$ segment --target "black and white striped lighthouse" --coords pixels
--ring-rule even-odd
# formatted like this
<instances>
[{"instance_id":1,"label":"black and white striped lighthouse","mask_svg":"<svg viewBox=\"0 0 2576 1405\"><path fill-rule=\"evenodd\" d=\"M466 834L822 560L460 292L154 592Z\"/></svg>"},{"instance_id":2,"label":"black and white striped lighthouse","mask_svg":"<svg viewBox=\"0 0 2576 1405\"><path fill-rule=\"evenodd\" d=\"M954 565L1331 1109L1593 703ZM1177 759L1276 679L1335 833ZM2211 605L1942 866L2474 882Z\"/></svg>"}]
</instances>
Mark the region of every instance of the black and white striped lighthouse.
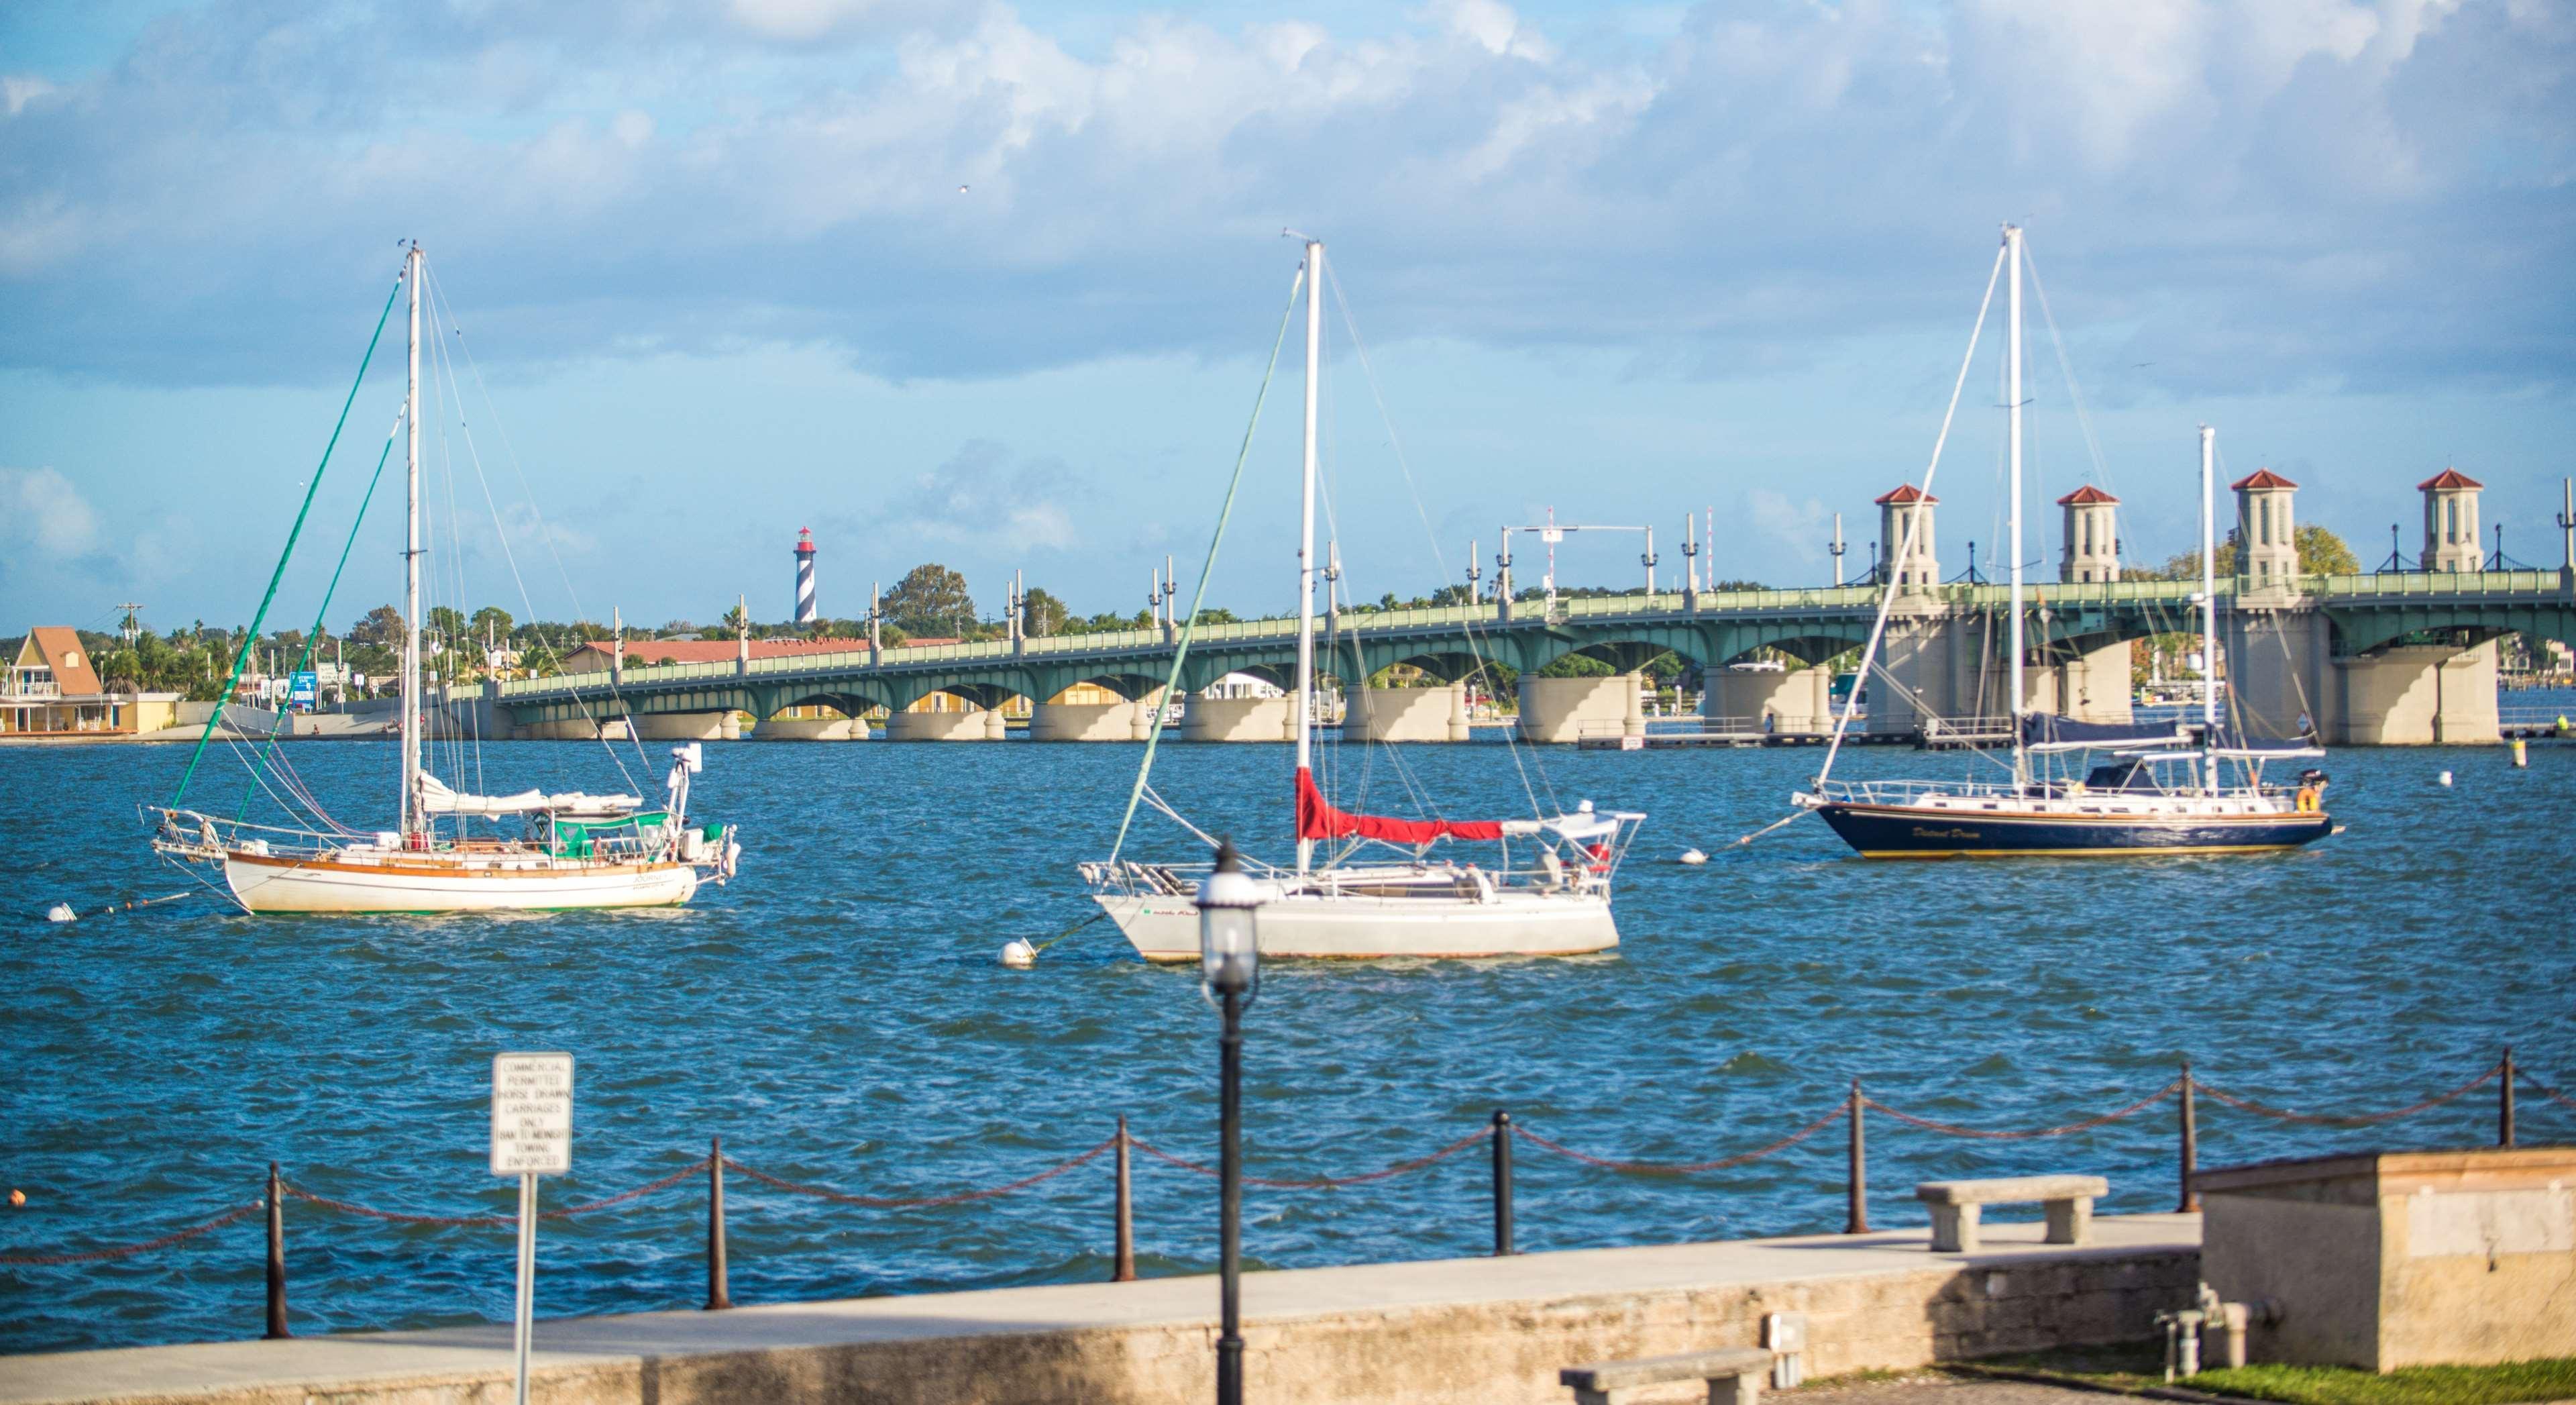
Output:
<instances>
[{"instance_id":1,"label":"black and white striped lighthouse","mask_svg":"<svg viewBox=\"0 0 2576 1405\"><path fill-rule=\"evenodd\" d=\"M811 625L817 618L814 569L815 549L809 529L800 528L799 537L794 549L796 564L794 621L799 625Z\"/></svg>"}]
</instances>

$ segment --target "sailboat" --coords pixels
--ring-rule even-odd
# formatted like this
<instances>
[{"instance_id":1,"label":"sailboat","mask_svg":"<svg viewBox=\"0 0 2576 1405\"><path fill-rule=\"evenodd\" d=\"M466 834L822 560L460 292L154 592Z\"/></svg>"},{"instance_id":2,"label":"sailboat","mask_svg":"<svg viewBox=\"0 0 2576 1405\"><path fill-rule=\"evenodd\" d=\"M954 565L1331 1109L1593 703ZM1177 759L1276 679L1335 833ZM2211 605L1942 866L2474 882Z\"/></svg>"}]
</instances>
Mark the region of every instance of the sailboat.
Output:
<instances>
[{"instance_id":1,"label":"sailboat","mask_svg":"<svg viewBox=\"0 0 2576 1405\"><path fill-rule=\"evenodd\" d=\"M1608 951L1620 943L1612 912L1613 878L1644 814L1595 810L1590 800L1555 816L1493 820L1408 819L1351 813L1334 806L1314 779L1312 749L1316 622L1314 606L1323 243L1304 241L1305 369L1296 673L1290 703L1295 752L1291 796L1297 838L1293 866L1245 862L1265 891L1257 937L1262 956L1324 958L1463 958L1568 956ZM1080 865L1093 897L1141 957L1158 963L1200 960L1197 883L1213 865L1148 863L1115 857ZM1435 847L1448 840L1498 845L1491 865L1434 857Z\"/></svg>"},{"instance_id":2,"label":"sailboat","mask_svg":"<svg viewBox=\"0 0 2576 1405\"><path fill-rule=\"evenodd\" d=\"M2200 427L2201 574L2198 598L2204 681L2200 721L2161 725L2093 723L2026 710L2024 692L2024 584L2021 542L2022 434L2022 230L2005 226L2003 259L2009 264L2007 379L2009 490L2009 706L2013 720L2009 782L1834 781L1829 774L1854 708L1845 706L1821 773L1809 789L1792 795L1797 808L1816 811L1847 844L1867 858L1906 858L2247 853L2295 848L2328 836L2335 828L2324 807L2325 773L2307 768L2292 787L2264 781L2265 763L2325 755L2306 738L2284 743L2245 739L2219 717L2214 562L2214 429ZM2080 776L2047 774L2050 757L2097 752L2109 755ZM1892 582L1860 667L1868 673L1897 589Z\"/></svg>"},{"instance_id":3,"label":"sailboat","mask_svg":"<svg viewBox=\"0 0 2576 1405\"><path fill-rule=\"evenodd\" d=\"M498 796L459 792L422 765L425 722L422 670L420 386L422 253L416 244L406 252L403 275L409 298L408 374L403 420L406 437L405 603L400 685L400 796L396 829L368 833L340 825L316 804L306 805L316 824L292 827L256 824L172 805L145 808L153 850L176 864L215 872L233 903L248 913L408 913L658 907L686 904L706 877L724 884L737 870L741 844L732 825L692 825L687 813L691 779L705 766L699 742L674 748L660 807L647 809L642 795L526 792ZM519 821L520 834L471 835L469 820ZM211 737L222 711L206 724Z\"/></svg>"}]
</instances>

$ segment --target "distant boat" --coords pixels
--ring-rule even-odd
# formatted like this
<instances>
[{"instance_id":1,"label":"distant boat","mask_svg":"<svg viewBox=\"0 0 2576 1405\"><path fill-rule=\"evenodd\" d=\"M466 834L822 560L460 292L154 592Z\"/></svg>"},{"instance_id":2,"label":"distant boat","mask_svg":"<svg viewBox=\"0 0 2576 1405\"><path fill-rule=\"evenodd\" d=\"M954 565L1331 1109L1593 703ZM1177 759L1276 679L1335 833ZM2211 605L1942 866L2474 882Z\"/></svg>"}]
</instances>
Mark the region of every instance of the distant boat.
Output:
<instances>
[{"instance_id":1,"label":"distant boat","mask_svg":"<svg viewBox=\"0 0 2576 1405\"><path fill-rule=\"evenodd\" d=\"M249 913L428 913L672 906L686 903L707 876L722 884L734 874L741 849L732 825L691 826L687 816L690 778L704 768L699 743L675 748L661 806L649 810L640 795L526 792L497 796L458 792L424 767L421 623L420 318L422 255L416 244L405 256L411 350L404 417L407 436L405 635L401 662L400 797L396 829L370 833L339 824L295 783L283 788L312 823L304 827L261 825L172 806L147 808L153 850L181 865L212 870L234 902ZM525 825L518 836L470 836L467 821L509 818Z\"/></svg>"},{"instance_id":2,"label":"distant boat","mask_svg":"<svg viewBox=\"0 0 2576 1405\"><path fill-rule=\"evenodd\" d=\"M1589 801L1553 817L1503 820L1406 819L1349 813L1334 807L1318 787L1312 770L1310 705L1314 694L1314 534L1318 463L1315 410L1320 364L1322 243L1307 240L1304 283L1307 341L1302 533L1298 575L1299 635L1295 682L1289 701L1295 744L1292 797L1297 840L1293 867L1246 863L1267 890L1257 930L1262 956L1339 958L1560 956L1608 951L1620 942L1612 911L1612 878L1644 814L1595 811ZM1161 963L1200 959L1196 886L1211 864L1153 864L1114 858L1081 866L1094 898L1143 958ZM1499 844L1492 866L1431 859L1432 846L1445 839ZM1316 863L1316 845L1350 841Z\"/></svg>"},{"instance_id":3,"label":"distant boat","mask_svg":"<svg viewBox=\"0 0 2576 1405\"><path fill-rule=\"evenodd\" d=\"M1812 787L1791 797L1797 806L1816 811L1845 842L1867 858L1904 858L2217 854L2283 850L2311 843L2334 832L2323 802L2327 776L2305 769L2294 787L2265 783L2264 764L2325 754L2305 738L2288 744L2248 741L2219 720L2217 687L2203 687L2199 723L2100 724L2027 711L2024 705L2024 585L2019 534L2022 463L2021 229L2007 225L2003 239L2012 282L2007 316L2010 510L2009 689L2012 730L2008 783L1830 780L1835 749ZM2216 661L2214 571L2214 429L2201 427L2201 660ZM2049 776L2047 757L2107 751L2110 760L2083 773ZM1861 665L1865 672L1879 639L1875 630ZM1852 716L1847 707L1836 729L1837 745Z\"/></svg>"}]
</instances>

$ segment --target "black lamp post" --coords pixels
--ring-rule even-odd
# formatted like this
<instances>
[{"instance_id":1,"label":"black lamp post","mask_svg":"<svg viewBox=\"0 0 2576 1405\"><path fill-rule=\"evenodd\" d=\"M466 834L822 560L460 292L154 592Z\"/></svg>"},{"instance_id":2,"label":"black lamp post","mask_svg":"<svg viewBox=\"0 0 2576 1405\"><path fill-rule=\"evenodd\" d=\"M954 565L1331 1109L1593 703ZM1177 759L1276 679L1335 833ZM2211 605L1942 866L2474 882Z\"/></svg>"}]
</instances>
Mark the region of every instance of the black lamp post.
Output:
<instances>
[{"instance_id":1,"label":"black lamp post","mask_svg":"<svg viewBox=\"0 0 2576 1405\"><path fill-rule=\"evenodd\" d=\"M1221 1333L1217 1348L1217 1405L1241 1405L1243 1397L1240 1295L1241 1155L1240 1151L1241 1013L1257 993L1259 960L1255 917L1263 896L1260 887L1245 871L1231 842L1220 844L1215 868L1196 893L1202 949L1203 994L1221 1011Z\"/></svg>"}]
</instances>

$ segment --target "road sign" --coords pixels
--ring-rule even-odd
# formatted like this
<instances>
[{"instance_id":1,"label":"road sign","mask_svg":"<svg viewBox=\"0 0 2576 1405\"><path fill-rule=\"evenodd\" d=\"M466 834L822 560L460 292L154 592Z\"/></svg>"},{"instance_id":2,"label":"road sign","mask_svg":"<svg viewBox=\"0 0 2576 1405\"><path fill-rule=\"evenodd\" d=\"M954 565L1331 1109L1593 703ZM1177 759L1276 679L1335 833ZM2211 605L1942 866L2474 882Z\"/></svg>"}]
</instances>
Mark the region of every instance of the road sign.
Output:
<instances>
[{"instance_id":1,"label":"road sign","mask_svg":"<svg viewBox=\"0 0 2576 1405\"><path fill-rule=\"evenodd\" d=\"M317 674L311 671L300 671L290 674L288 686L290 704L308 709L316 705L318 699Z\"/></svg>"},{"instance_id":2,"label":"road sign","mask_svg":"<svg viewBox=\"0 0 2576 1405\"><path fill-rule=\"evenodd\" d=\"M503 1053L494 1058L491 1115L490 1171L497 1176L561 1174L569 1171L572 1125L574 1057L566 1053Z\"/></svg>"}]
</instances>

